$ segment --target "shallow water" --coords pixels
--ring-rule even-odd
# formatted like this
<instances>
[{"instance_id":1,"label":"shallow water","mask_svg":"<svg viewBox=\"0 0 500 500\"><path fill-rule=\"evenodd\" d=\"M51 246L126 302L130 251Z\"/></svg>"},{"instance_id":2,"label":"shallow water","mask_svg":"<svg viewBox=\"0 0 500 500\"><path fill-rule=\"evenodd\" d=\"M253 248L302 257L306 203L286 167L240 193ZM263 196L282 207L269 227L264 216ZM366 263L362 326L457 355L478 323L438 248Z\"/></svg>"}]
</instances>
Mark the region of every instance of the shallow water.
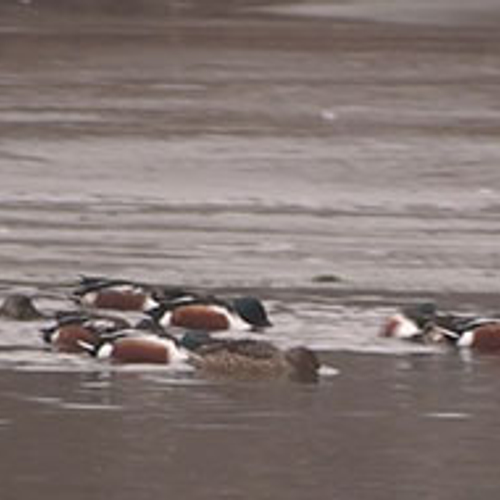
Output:
<instances>
[{"instance_id":1,"label":"shallow water","mask_svg":"<svg viewBox=\"0 0 500 500\"><path fill-rule=\"evenodd\" d=\"M401 304L427 298L462 312L497 313L500 169L500 55L499 8L488 0L472 4L442 0L438 2L317 2L144 2L141 9L133 2L75 2L71 10L55 0L0 6L0 296L13 291L29 292L46 312L70 306L66 296L80 273L133 278L156 283L188 285L223 294L257 293L264 299L276 326L265 335L283 347L303 343L317 350L326 367L318 386L210 381L188 371L151 368L112 368L89 359L52 354L41 347L38 323L0 322L0 440L5 457L1 469L2 499L115 497L141 499L167 495L188 498L435 498L446 499L493 498L499 487L495 458L499 359L383 340L376 336L383 318Z\"/></svg>"}]
</instances>

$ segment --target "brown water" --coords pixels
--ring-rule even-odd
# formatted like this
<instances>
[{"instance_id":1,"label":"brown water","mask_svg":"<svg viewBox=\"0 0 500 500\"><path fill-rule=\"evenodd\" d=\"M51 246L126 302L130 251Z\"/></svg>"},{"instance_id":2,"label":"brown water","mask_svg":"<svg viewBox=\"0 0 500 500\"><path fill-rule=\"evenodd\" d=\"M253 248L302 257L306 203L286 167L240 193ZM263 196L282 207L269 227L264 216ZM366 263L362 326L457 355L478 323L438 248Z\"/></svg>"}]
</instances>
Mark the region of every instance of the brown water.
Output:
<instances>
[{"instance_id":1,"label":"brown water","mask_svg":"<svg viewBox=\"0 0 500 500\"><path fill-rule=\"evenodd\" d=\"M79 273L129 277L158 283L190 285L221 293L257 292L264 298L276 325L267 335L282 346L304 343L318 350L326 368L318 386L207 381L189 372L144 368L111 369L92 360L53 354L42 349L37 324L0 323L0 499L181 498L489 499L498 494L498 358L389 342L376 338L380 322L396 305L427 297L461 311L497 312L500 168L500 10L492 0L470 3L448 0L432 2L390 1L307 2L255 1L136 2L35 0L0 6L0 295L19 290L36 296L41 307L49 311L67 306L67 293ZM338 282L320 282L324 276L340 278Z\"/></svg>"}]
</instances>

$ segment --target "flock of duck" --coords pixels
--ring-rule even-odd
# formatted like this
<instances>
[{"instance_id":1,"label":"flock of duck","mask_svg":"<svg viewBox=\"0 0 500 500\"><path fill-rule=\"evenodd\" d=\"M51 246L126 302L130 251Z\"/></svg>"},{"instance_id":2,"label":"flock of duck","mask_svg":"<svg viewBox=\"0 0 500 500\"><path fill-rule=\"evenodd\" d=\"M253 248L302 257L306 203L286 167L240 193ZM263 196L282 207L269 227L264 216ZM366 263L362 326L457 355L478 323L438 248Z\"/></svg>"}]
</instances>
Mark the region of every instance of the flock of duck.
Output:
<instances>
[{"instance_id":1,"label":"flock of duck","mask_svg":"<svg viewBox=\"0 0 500 500\"><path fill-rule=\"evenodd\" d=\"M72 303L78 305L69 310L56 312L49 318L38 310L30 297L18 294L7 296L0 308L0 316L21 320L51 319L41 330L41 338L53 351L89 355L115 363L188 364L198 371L211 376L241 378L281 378L304 382L317 382L320 365L317 354L305 346L298 346L283 350L267 340L257 338L249 333L259 332L272 326L265 307L260 299L252 296L241 296L230 300L185 289L154 286L127 280L96 277L82 277L70 295ZM221 332L237 333L231 336L220 336ZM140 313L131 321L129 313Z\"/></svg>"},{"instance_id":2,"label":"flock of duck","mask_svg":"<svg viewBox=\"0 0 500 500\"><path fill-rule=\"evenodd\" d=\"M500 352L500 318L458 314L451 312L439 310L434 302L423 302L406 306L396 313L387 318L380 332L383 337L395 338L428 344L437 344L446 343L459 348L468 348L483 352Z\"/></svg>"},{"instance_id":3,"label":"flock of duck","mask_svg":"<svg viewBox=\"0 0 500 500\"><path fill-rule=\"evenodd\" d=\"M101 277L82 277L70 293L72 308L49 315L40 312L29 296L17 294L7 296L0 308L0 316L18 320L51 320L41 330L41 339L52 351L85 355L116 363L187 364L205 375L220 377L245 378L280 378L303 382L317 382L321 365L317 353L303 345L284 350L267 340L256 338L252 334L273 326L262 300L252 296L240 296L230 300L185 289L154 286L122 279L112 279ZM481 351L500 351L500 319L458 314L439 310L434 303L424 302L405 306L385 319L380 330L382 337L425 343L448 343L458 347L472 348ZM221 332L237 332L236 336L220 336ZM132 321L128 313L138 313Z\"/></svg>"}]
</instances>

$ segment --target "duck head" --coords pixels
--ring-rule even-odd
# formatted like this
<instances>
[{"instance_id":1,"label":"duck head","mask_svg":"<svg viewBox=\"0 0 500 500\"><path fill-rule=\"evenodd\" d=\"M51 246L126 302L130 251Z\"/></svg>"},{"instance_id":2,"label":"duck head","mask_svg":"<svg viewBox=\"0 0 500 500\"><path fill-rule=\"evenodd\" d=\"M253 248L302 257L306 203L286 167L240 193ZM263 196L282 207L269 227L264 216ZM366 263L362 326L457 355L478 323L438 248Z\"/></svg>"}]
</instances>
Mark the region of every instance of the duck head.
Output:
<instances>
[{"instance_id":1,"label":"duck head","mask_svg":"<svg viewBox=\"0 0 500 500\"><path fill-rule=\"evenodd\" d=\"M294 381L300 382L313 383L318 381L319 377L318 373L321 365L315 352L303 346L299 346L288 349L285 353L285 358L290 367L289 378Z\"/></svg>"},{"instance_id":2,"label":"duck head","mask_svg":"<svg viewBox=\"0 0 500 500\"><path fill-rule=\"evenodd\" d=\"M232 306L239 316L246 322L256 329L266 328L272 326L272 324L268 317L266 309L260 300L251 296L236 297L232 302Z\"/></svg>"}]
</instances>

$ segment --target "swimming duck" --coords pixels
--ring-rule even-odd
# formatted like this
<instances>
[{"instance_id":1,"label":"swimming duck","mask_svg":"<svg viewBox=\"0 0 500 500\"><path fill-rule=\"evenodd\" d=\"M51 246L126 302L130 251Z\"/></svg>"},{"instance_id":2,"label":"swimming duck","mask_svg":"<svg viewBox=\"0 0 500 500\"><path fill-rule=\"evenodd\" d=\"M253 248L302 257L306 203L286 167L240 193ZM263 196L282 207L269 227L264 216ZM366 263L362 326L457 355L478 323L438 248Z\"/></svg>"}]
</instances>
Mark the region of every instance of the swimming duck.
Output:
<instances>
[{"instance_id":1,"label":"swimming duck","mask_svg":"<svg viewBox=\"0 0 500 500\"><path fill-rule=\"evenodd\" d=\"M428 335L429 331L425 327L436 320L437 308L435 304L431 302L421 302L423 303L412 304L404 307L399 311L386 319L380 331L380 336L403 339L420 342L425 342L429 340Z\"/></svg>"},{"instance_id":2,"label":"swimming duck","mask_svg":"<svg viewBox=\"0 0 500 500\"><path fill-rule=\"evenodd\" d=\"M435 341L446 341L460 348L464 347L483 352L500 352L500 319L496 318L491 318L471 317L448 314L449 315L438 317L436 321L428 326L428 335L432 335Z\"/></svg>"},{"instance_id":3,"label":"swimming duck","mask_svg":"<svg viewBox=\"0 0 500 500\"><path fill-rule=\"evenodd\" d=\"M490 318L473 315L464 315L447 312L439 311L434 303L420 303L402 308L401 311L389 317L381 329L381 336L392 337L427 343L449 343L458 347L467 347L478 351L489 352L500 351L500 318Z\"/></svg>"},{"instance_id":4,"label":"swimming duck","mask_svg":"<svg viewBox=\"0 0 500 500\"><path fill-rule=\"evenodd\" d=\"M103 277L92 277L82 276L79 285L72 293L72 299L82 306L105 309L110 309L122 311L146 311L154 308L158 306L161 300L168 300L188 295L188 292L174 287L158 287L146 284L123 279L110 279Z\"/></svg>"},{"instance_id":5,"label":"swimming duck","mask_svg":"<svg viewBox=\"0 0 500 500\"><path fill-rule=\"evenodd\" d=\"M44 342L50 345L57 351L69 353L78 353L83 352L88 349L83 347L83 342L87 345L96 345L100 343L103 336L116 333L116 332L130 327L129 322L123 318L104 315L90 315L76 311L75 312L63 314L58 317L53 325L48 326L41 329Z\"/></svg>"},{"instance_id":6,"label":"swimming duck","mask_svg":"<svg viewBox=\"0 0 500 500\"><path fill-rule=\"evenodd\" d=\"M31 298L22 294L13 294L7 296L0 307L0 317L16 320L25 321L38 320L47 317L36 308Z\"/></svg>"},{"instance_id":7,"label":"swimming duck","mask_svg":"<svg viewBox=\"0 0 500 500\"><path fill-rule=\"evenodd\" d=\"M257 330L272 326L264 306L260 300L255 297L249 296L239 297L231 301L226 301L215 297L184 296L165 302L146 312L165 329L172 326L195 330L215 331L228 330Z\"/></svg>"},{"instance_id":8,"label":"swimming duck","mask_svg":"<svg viewBox=\"0 0 500 500\"><path fill-rule=\"evenodd\" d=\"M80 342L82 348L94 356L99 359L108 359L115 363L126 364L164 364L166 365L186 361L189 357L189 353L177 343L176 339L165 336L161 337L157 335L137 331L137 330L121 331L116 335L107 339L102 339L98 344L88 344L84 341Z\"/></svg>"},{"instance_id":9,"label":"swimming duck","mask_svg":"<svg viewBox=\"0 0 500 500\"><path fill-rule=\"evenodd\" d=\"M187 332L180 341L181 345L190 348L192 353L188 361L202 373L216 377L227 377L239 379L287 379L300 382L317 382L320 363L315 353L306 347L300 346L282 350L268 341L249 339L214 339L208 333Z\"/></svg>"}]
</instances>

